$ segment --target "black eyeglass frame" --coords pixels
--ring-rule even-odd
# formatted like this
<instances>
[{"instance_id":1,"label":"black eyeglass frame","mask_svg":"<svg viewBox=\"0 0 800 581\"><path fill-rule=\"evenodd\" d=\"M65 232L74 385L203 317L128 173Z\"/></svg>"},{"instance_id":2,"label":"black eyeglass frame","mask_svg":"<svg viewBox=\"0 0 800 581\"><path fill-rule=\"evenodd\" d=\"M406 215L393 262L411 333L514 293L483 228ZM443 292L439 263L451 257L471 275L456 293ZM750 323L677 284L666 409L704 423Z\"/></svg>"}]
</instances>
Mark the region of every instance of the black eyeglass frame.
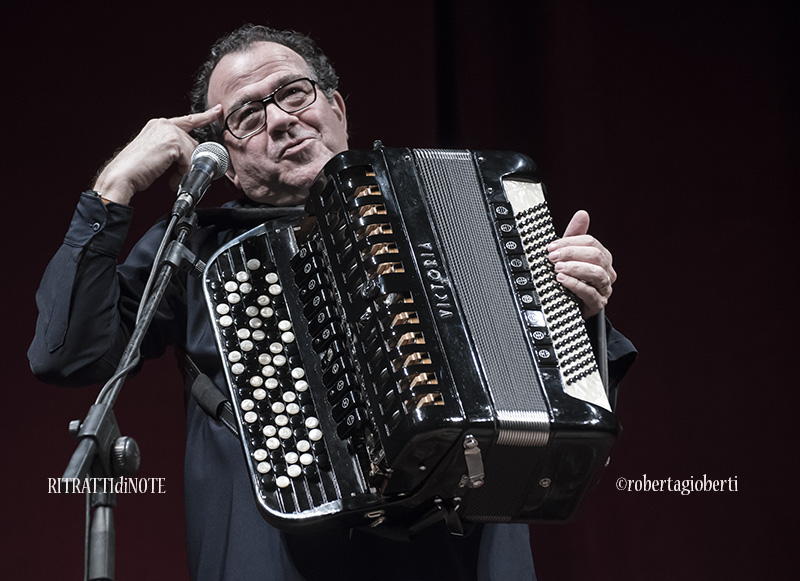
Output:
<instances>
[{"instance_id":1,"label":"black eyeglass frame","mask_svg":"<svg viewBox=\"0 0 800 581\"><path fill-rule=\"evenodd\" d=\"M234 110L226 116L223 130L227 130L233 137L240 140L245 139L262 131L267 125L266 107L271 103L287 114L291 114L299 112L309 107L315 103L318 97L317 86L317 82L311 78L303 77L284 84L277 88L265 98L246 102ZM233 132L228 124L231 117L244 108L252 105L259 102L262 105L264 113L264 123L256 129L240 137ZM282 90L289 86L304 81L311 83L314 96L310 102L297 109L288 110L281 106L276 100L276 95Z\"/></svg>"}]
</instances>

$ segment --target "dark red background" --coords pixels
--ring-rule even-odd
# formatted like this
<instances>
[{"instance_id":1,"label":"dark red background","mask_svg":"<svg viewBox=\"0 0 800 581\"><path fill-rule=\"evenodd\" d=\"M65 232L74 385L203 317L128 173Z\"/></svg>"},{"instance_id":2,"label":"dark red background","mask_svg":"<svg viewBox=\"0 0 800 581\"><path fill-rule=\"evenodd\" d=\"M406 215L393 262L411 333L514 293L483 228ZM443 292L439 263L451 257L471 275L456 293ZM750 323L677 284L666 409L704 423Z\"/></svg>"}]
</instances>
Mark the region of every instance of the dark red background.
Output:
<instances>
[{"instance_id":1,"label":"dark red background","mask_svg":"<svg viewBox=\"0 0 800 581\"><path fill-rule=\"evenodd\" d=\"M18 5L8 12L3 39L5 155L4 304L10 309L3 360L5 404L2 424L3 578L80 579L82 568L82 498L48 493L48 479L60 476L75 446L65 431L69 420L83 416L97 389L68 390L45 386L29 375L25 353L35 322L34 291L44 267L62 239L76 201L102 162L152 117L183 114L190 78L215 38L251 20L312 33L336 64L349 111L353 147L368 148L376 138L391 146L449 146L510 149L530 154L542 167L556 223L563 229L573 210L586 207L593 217L592 231L613 251L620 277L608 312L615 325L635 341L642 355L624 384L617 413L626 429L600 484L574 525L534 525L532 547L541 580L789 579L797 540L797 380L790 364L796 356L798 143L797 12L792 3L748 0L669 2L650 0L590 1L308 2L284 8L263 2L226 2L214 7L143 0L125 8L106 4ZM122 496L117 512L117 579L185 579L182 513L182 459L184 428L181 387L171 356L150 364L127 386L116 407L120 426L138 441L144 456L139 476L165 477L167 494ZM738 493L617 492L617 478L641 479L737 478ZM172 193L164 183L136 199L135 237L171 206ZM216 186L203 205L222 201L225 190Z\"/></svg>"}]
</instances>

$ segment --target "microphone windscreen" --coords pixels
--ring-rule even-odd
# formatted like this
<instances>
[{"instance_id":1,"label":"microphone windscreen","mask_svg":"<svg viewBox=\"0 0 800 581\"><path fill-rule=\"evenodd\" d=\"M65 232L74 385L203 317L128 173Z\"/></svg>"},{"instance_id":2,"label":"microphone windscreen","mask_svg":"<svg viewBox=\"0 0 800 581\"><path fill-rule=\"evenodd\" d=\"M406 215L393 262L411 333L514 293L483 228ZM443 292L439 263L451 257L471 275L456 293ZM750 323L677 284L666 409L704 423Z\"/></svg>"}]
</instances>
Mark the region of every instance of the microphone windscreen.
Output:
<instances>
[{"instance_id":1,"label":"microphone windscreen","mask_svg":"<svg viewBox=\"0 0 800 581\"><path fill-rule=\"evenodd\" d=\"M217 142L210 141L199 144L195 149L191 158L192 166L201 157L212 158L216 164L218 170L214 172L214 180L226 173L229 165L229 155L226 148Z\"/></svg>"}]
</instances>

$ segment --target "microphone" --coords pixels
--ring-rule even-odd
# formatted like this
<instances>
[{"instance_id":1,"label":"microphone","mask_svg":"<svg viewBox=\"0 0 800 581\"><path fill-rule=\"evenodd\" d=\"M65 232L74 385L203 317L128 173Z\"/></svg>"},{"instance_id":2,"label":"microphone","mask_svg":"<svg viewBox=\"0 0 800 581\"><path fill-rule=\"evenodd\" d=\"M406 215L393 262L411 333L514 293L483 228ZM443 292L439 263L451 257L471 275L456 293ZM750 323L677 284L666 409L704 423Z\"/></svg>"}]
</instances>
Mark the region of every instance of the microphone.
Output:
<instances>
[{"instance_id":1,"label":"microphone","mask_svg":"<svg viewBox=\"0 0 800 581\"><path fill-rule=\"evenodd\" d=\"M225 174L229 165L229 155L224 146L215 142L204 142L197 146L192 155L191 160L192 165L190 172L183 176L178 189L178 198L172 210L172 215L182 217L186 216L191 209L200 201L211 182Z\"/></svg>"}]
</instances>

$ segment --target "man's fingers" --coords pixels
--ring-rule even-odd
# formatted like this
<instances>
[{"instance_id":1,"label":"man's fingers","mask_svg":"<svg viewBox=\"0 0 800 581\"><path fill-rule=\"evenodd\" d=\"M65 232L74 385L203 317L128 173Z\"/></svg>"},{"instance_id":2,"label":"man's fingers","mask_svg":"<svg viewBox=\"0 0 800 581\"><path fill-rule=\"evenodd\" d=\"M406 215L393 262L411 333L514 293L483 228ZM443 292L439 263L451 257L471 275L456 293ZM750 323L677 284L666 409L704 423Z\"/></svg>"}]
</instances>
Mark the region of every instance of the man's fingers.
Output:
<instances>
[{"instance_id":1,"label":"man's fingers","mask_svg":"<svg viewBox=\"0 0 800 581\"><path fill-rule=\"evenodd\" d=\"M580 210L574 214L567 227L564 234L564 238L583 235L587 234L589 229L590 219L588 212Z\"/></svg>"},{"instance_id":2,"label":"man's fingers","mask_svg":"<svg viewBox=\"0 0 800 581\"><path fill-rule=\"evenodd\" d=\"M610 287L615 283L616 275L612 268L608 268L583 262L569 262L560 262L555 265L555 269L557 273L566 275L584 282L597 290L602 294L610 294Z\"/></svg>"},{"instance_id":3,"label":"man's fingers","mask_svg":"<svg viewBox=\"0 0 800 581\"><path fill-rule=\"evenodd\" d=\"M592 252L601 252L604 247L596 239L590 235L578 235L572 236L568 239L559 239L554 241L548 245L548 250L552 252L559 249L559 257L563 259L575 257L574 253L585 248Z\"/></svg>"},{"instance_id":4,"label":"man's fingers","mask_svg":"<svg viewBox=\"0 0 800 581\"><path fill-rule=\"evenodd\" d=\"M556 278L564 287L573 292L580 301L581 313L584 318L589 318L597 314L605 307L612 292L612 288L610 284L598 289L586 281L578 279L563 273L559 273Z\"/></svg>"},{"instance_id":5,"label":"man's fingers","mask_svg":"<svg viewBox=\"0 0 800 581\"><path fill-rule=\"evenodd\" d=\"M585 244L590 243L594 239L588 233L590 218L588 212L579 209L573 216L568 224L563 237L555 240L548 245L548 251L552 251L556 249L575 244Z\"/></svg>"},{"instance_id":6,"label":"man's fingers","mask_svg":"<svg viewBox=\"0 0 800 581\"><path fill-rule=\"evenodd\" d=\"M612 292L617 276L612 264L613 258L610 252L592 236L588 234L590 219L587 211L579 210L571 219L562 238L554 241L548 245L548 258L554 264L558 281L566 288L573 292L580 301L582 315L587 318L596 314L605 306Z\"/></svg>"},{"instance_id":7,"label":"man's fingers","mask_svg":"<svg viewBox=\"0 0 800 581\"><path fill-rule=\"evenodd\" d=\"M169 119L175 126L187 132L191 131L209 124L217 119L221 114L222 108L220 104L200 113L194 113Z\"/></svg>"},{"instance_id":8,"label":"man's fingers","mask_svg":"<svg viewBox=\"0 0 800 581\"><path fill-rule=\"evenodd\" d=\"M584 264L588 267L592 265L599 267L605 271L611 278L612 284L616 279L616 274L613 269L613 259L610 253L601 245L592 238L592 243L582 246L570 246L559 248L550 252L549 258L556 266L561 265L562 269L567 264L571 269L576 268Z\"/></svg>"}]
</instances>

